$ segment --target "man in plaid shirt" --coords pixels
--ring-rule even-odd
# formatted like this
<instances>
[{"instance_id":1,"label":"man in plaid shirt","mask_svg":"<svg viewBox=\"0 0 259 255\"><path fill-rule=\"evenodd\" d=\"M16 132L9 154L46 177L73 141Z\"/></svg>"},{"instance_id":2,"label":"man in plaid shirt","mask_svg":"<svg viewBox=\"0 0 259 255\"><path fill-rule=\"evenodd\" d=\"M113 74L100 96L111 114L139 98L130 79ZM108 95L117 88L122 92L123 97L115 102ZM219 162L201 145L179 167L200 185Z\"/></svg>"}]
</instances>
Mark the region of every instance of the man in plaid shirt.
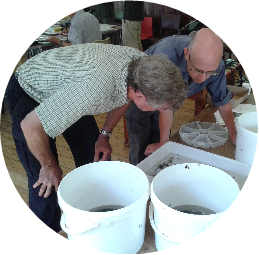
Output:
<instances>
[{"instance_id":1,"label":"man in plaid shirt","mask_svg":"<svg viewBox=\"0 0 259 255\"><path fill-rule=\"evenodd\" d=\"M180 107L184 101L186 94L186 88L179 69L163 55L149 56L133 48L113 45L97 44L81 44L68 47L58 48L44 52L32 58L18 68L16 74L11 77L7 89L7 100L13 122L13 135L18 155L21 162L27 173L29 190L29 207L38 217L56 232L60 231L60 209L58 205L56 192L62 177L62 171L59 165L57 152L55 144L55 137L62 134L70 147L77 167L94 161L109 160L112 152L109 142L109 137L114 127L126 111L131 100L143 111L159 110L165 116ZM100 133L93 115L108 112L106 121Z\"/></svg>"}]
</instances>

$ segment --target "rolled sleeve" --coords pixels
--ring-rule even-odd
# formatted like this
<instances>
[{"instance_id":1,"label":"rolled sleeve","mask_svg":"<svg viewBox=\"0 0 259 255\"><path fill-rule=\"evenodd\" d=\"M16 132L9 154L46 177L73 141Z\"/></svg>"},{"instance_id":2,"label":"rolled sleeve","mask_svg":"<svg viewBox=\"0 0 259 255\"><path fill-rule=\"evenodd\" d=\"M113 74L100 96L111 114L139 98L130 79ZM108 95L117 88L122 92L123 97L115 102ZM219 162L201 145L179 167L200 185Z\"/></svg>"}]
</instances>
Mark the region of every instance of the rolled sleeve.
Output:
<instances>
[{"instance_id":1,"label":"rolled sleeve","mask_svg":"<svg viewBox=\"0 0 259 255\"><path fill-rule=\"evenodd\" d=\"M223 106L229 102L231 101L232 95L231 91L227 88L226 83L225 67L223 61L222 61L220 65L220 70L221 70L219 74L215 76L211 76L211 80L209 84L206 86L207 90L211 97L212 103L217 107Z\"/></svg>"}]
</instances>

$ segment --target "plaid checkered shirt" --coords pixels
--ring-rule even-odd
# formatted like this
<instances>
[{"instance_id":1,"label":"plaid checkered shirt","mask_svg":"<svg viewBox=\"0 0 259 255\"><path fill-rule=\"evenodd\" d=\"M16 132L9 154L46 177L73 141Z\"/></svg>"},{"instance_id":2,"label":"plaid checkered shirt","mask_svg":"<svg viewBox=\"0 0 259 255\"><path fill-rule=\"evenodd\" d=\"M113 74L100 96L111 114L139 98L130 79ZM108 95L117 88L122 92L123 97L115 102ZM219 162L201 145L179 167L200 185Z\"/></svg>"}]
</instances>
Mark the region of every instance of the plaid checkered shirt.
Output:
<instances>
[{"instance_id":1,"label":"plaid checkered shirt","mask_svg":"<svg viewBox=\"0 0 259 255\"><path fill-rule=\"evenodd\" d=\"M101 40L102 38L98 20L95 16L90 13L83 11L85 10L80 10L75 14L71 21L71 25L69 30L68 37L69 40L72 45L87 43L92 43L97 40Z\"/></svg>"},{"instance_id":2,"label":"plaid checkered shirt","mask_svg":"<svg viewBox=\"0 0 259 255\"><path fill-rule=\"evenodd\" d=\"M21 86L27 94L40 104L35 110L43 126L46 133L53 138L61 134L84 115L93 115L108 112L128 102L127 95L127 87L126 80L128 69L128 65L132 59L136 59L146 54L130 47L124 47L117 45L92 43L90 44L82 44L55 49L43 52L30 59L17 69L16 76Z\"/></svg>"}]
</instances>

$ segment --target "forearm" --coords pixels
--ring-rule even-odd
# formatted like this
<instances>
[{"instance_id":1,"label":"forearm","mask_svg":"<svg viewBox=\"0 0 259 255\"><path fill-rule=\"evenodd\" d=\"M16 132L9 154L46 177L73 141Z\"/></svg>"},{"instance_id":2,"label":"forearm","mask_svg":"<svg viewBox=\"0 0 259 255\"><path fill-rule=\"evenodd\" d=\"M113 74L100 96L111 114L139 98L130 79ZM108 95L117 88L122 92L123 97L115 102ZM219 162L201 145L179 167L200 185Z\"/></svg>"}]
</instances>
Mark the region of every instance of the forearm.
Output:
<instances>
[{"instance_id":1,"label":"forearm","mask_svg":"<svg viewBox=\"0 0 259 255\"><path fill-rule=\"evenodd\" d=\"M158 149L167 142L169 141L170 135L170 130L172 125L173 119L173 112L170 110L164 110L159 113L159 123L160 135L160 139L159 143L157 143L149 144L146 149L144 153L147 156L151 154Z\"/></svg>"},{"instance_id":2,"label":"forearm","mask_svg":"<svg viewBox=\"0 0 259 255\"><path fill-rule=\"evenodd\" d=\"M72 43L68 43L57 38L57 37L52 36L48 38L48 41L52 44L58 46L64 47L66 46L70 46L71 44Z\"/></svg>"},{"instance_id":3,"label":"forearm","mask_svg":"<svg viewBox=\"0 0 259 255\"><path fill-rule=\"evenodd\" d=\"M112 132L113 129L119 121L123 116L130 104L130 101L129 103L124 105L109 112L107 114L106 120L104 124L103 129L108 132Z\"/></svg>"},{"instance_id":4,"label":"forearm","mask_svg":"<svg viewBox=\"0 0 259 255\"><path fill-rule=\"evenodd\" d=\"M95 148L95 152L94 161L96 162L98 161L109 160L110 157L112 152L112 149L109 143L109 137L103 134L100 134L98 140L96 141ZM130 101L129 103L124 105L109 112L108 113L103 128L106 132L111 133L113 129L124 114L130 104ZM100 158L100 153L104 153L101 159Z\"/></svg>"},{"instance_id":5,"label":"forearm","mask_svg":"<svg viewBox=\"0 0 259 255\"><path fill-rule=\"evenodd\" d=\"M53 167L57 167L58 164L50 148L49 143L49 137L45 132L43 127L35 111L32 111L32 112L28 114L22 122L21 125L27 144L31 152L34 156L40 163L42 167L47 167L45 168Z\"/></svg>"},{"instance_id":6,"label":"forearm","mask_svg":"<svg viewBox=\"0 0 259 255\"><path fill-rule=\"evenodd\" d=\"M159 113L159 120L160 138L160 145L162 145L167 142L169 141L170 136L170 132L173 120L173 112L170 110L164 110Z\"/></svg>"},{"instance_id":7,"label":"forearm","mask_svg":"<svg viewBox=\"0 0 259 255\"><path fill-rule=\"evenodd\" d=\"M60 46L63 47L73 45L70 43L68 43L64 41L60 41Z\"/></svg>"},{"instance_id":8,"label":"forearm","mask_svg":"<svg viewBox=\"0 0 259 255\"><path fill-rule=\"evenodd\" d=\"M236 136L237 131L236 130L233 113L232 110L231 104L230 102L225 105L218 107L219 112L228 130L231 141L235 144Z\"/></svg>"}]
</instances>

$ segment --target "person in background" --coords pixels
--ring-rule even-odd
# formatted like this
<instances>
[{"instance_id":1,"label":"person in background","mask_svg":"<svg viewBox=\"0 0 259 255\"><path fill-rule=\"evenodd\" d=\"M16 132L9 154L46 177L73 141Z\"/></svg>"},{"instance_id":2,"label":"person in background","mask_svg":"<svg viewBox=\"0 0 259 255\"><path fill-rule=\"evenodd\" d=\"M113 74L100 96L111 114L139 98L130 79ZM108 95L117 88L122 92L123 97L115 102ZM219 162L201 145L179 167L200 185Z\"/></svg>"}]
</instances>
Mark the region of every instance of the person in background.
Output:
<instances>
[{"instance_id":1,"label":"person in background","mask_svg":"<svg viewBox=\"0 0 259 255\"><path fill-rule=\"evenodd\" d=\"M122 45L125 46L129 46L141 50L139 51L143 51L140 34L141 34L141 24L144 19L144 2L140 1L125 1L124 4L124 8L122 24Z\"/></svg>"},{"instance_id":2,"label":"person in background","mask_svg":"<svg viewBox=\"0 0 259 255\"><path fill-rule=\"evenodd\" d=\"M69 15L71 19L71 25L68 34L68 39L70 43L61 40L56 37L52 36L48 38L48 41L57 46L66 46L80 44L88 43L92 43L97 40L101 40L102 38L98 20L95 16L90 13L83 10L80 10L76 12ZM63 31L62 30L61 35L67 33L67 31Z\"/></svg>"},{"instance_id":3,"label":"person in background","mask_svg":"<svg viewBox=\"0 0 259 255\"><path fill-rule=\"evenodd\" d=\"M186 89L179 69L164 55L148 56L144 53L130 47L123 47L115 44L95 44L80 44L69 47L61 47L45 51L33 57L20 66L10 80L6 92L8 105L13 123L12 132L19 158L27 174L29 193L29 207L45 224L57 232L61 231L60 224L61 211L57 201L57 190L62 178L63 173L59 165L55 139L58 135L62 134L69 146L73 155L76 167L97 161L110 160L112 149L108 140L114 127L124 114L130 102L134 101L136 106L145 111L151 111L158 110L162 112L170 112L179 108L185 100ZM107 112L107 117L103 127L99 132L94 115Z\"/></svg>"},{"instance_id":4,"label":"person in background","mask_svg":"<svg viewBox=\"0 0 259 255\"><path fill-rule=\"evenodd\" d=\"M165 54L174 64L180 68L184 80L188 85L188 90L187 97L196 93L206 88L212 99L213 104L217 107L228 129L230 139L234 145L236 142L236 131L232 109L230 102L232 95L226 85L225 66L222 59L223 51L223 42L213 31L208 28L203 28L197 32L193 38L189 36L172 36L164 38L144 52L149 55L161 54ZM173 113L166 115L165 112L161 113L155 112L144 112L138 109L133 101L125 114L129 138L129 159L131 164L136 165L168 141L170 136L170 131L173 120Z\"/></svg>"},{"instance_id":5,"label":"person in background","mask_svg":"<svg viewBox=\"0 0 259 255\"><path fill-rule=\"evenodd\" d=\"M106 2L104 3L103 3L96 5L90 7L90 12L98 19L101 24L104 24L115 25L115 18L114 7L114 3L112 2Z\"/></svg>"}]
</instances>

